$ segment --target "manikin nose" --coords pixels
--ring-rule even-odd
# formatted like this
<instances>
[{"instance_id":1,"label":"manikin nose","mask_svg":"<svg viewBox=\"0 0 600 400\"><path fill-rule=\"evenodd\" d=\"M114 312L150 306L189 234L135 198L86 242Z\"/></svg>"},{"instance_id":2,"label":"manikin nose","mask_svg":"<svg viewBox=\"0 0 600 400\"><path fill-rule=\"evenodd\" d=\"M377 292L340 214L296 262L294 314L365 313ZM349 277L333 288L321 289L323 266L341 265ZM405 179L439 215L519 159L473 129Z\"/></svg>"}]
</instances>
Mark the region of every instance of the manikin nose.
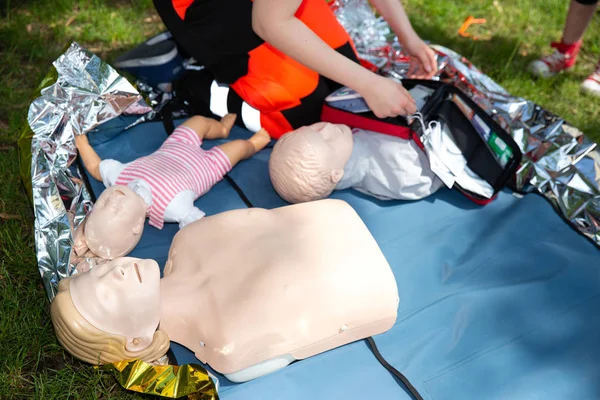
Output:
<instances>
[{"instance_id":1,"label":"manikin nose","mask_svg":"<svg viewBox=\"0 0 600 400\"><path fill-rule=\"evenodd\" d=\"M120 197L125 196L125 192L119 189L115 189L112 194L112 197Z\"/></svg>"},{"instance_id":2,"label":"manikin nose","mask_svg":"<svg viewBox=\"0 0 600 400\"><path fill-rule=\"evenodd\" d=\"M140 268L138 265L138 263L133 263L133 265L129 268L130 270L132 269L134 270L130 272L134 272L140 283L142 283L142 276L140 273Z\"/></svg>"},{"instance_id":3,"label":"manikin nose","mask_svg":"<svg viewBox=\"0 0 600 400\"><path fill-rule=\"evenodd\" d=\"M142 278L139 269L138 263L133 263L133 268L137 277L138 280L141 284L142 282Z\"/></svg>"},{"instance_id":4,"label":"manikin nose","mask_svg":"<svg viewBox=\"0 0 600 400\"><path fill-rule=\"evenodd\" d=\"M127 274L134 273L140 283L142 283L142 278L139 269L138 263L134 262L133 264L119 268L120 272L123 276L127 276Z\"/></svg>"}]
</instances>

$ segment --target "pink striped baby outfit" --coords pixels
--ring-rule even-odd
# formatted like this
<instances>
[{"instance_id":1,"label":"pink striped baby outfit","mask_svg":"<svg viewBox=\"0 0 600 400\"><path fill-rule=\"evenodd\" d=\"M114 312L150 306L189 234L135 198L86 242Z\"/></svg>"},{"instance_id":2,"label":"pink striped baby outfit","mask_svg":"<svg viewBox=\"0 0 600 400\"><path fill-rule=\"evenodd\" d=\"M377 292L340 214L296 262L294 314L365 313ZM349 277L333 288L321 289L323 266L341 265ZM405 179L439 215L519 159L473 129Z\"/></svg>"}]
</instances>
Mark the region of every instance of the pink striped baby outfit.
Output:
<instances>
[{"instance_id":1,"label":"pink striped baby outfit","mask_svg":"<svg viewBox=\"0 0 600 400\"><path fill-rule=\"evenodd\" d=\"M206 152L201 147L202 142L198 136L191 128L179 125L156 152L127 164L116 181L116 185L126 185L137 179L142 179L150 186L152 195L152 204L149 211L149 224L161 230L164 224L165 209L175 196L185 190L190 190L196 193L196 199L204 194L230 171L232 167L230 161L222 150L216 146Z\"/></svg>"}]
</instances>

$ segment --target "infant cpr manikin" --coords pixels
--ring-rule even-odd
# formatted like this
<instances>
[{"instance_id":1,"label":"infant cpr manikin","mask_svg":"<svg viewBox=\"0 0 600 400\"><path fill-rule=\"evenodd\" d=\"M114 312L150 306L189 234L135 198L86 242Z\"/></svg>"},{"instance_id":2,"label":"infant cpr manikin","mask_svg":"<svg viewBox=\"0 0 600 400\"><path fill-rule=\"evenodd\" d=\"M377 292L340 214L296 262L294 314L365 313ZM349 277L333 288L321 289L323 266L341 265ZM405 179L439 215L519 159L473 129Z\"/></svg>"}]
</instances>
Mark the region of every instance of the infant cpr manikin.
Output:
<instances>
[{"instance_id":1,"label":"infant cpr manikin","mask_svg":"<svg viewBox=\"0 0 600 400\"><path fill-rule=\"evenodd\" d=\"M159 280L158 266L152 260L117 259L67 280L52 305L52 318L61 344L76 357L92 363L106 363L128 358L140 358L152 361L163 355L170 339L187 347L202 361L234 382L249 380L274 371L290 363L390 329L396 321L398 302L397 286L389 265L374 239L356 212L344 201L328 199L269 210L261 209L235 210L204 218L188 225L174 237L163 278ZM72 332L89 323L95 331L85 338ZM103 339L101 333L111 338L104 347L97 343ZM114 337L121 338L121 345L115 345ZM121 354L114 350L122 345ZM113 293L106 298L107 290Z\"/></svg>"}]
</instances>

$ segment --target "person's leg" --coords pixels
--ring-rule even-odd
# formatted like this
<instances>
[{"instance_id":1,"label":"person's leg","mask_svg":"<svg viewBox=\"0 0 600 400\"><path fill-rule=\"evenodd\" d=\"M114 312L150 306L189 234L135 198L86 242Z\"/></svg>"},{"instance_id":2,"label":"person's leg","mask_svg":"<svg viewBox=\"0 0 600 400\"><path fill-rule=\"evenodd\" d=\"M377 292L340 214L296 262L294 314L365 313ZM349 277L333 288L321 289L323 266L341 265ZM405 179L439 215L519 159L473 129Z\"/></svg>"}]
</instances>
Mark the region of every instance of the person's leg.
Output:
<instances>
[{"instance_id":1,"label":"person's leg","mask_svg":"<svg viewBox=\"0 0 600 400\"><path fill-rule=\"evenodd\" d=\"M155 7L163 22L181 49L194 58L199 65L203 65L204 69L198 71L192 70L185 71L179 79L174 82L174 90L178 98L187 101L192 113L215 118L222 117L229 113L238 115L235 124L256 131L261 127L253 128L252 122L248 123L244 120L253 120L258 111L251 109L240 97L229 91L228 85L233 83L248 72L248 52L264 42L254 34L251 24L251 1L239 2L235 5L235 12L231 13L231 2L194 0L182 16L177 13L172 0L153 0ZM219 85L219 90L215 90L218 81Z\"/></svg>"},{"instance_id":2,"label":"person's leg","mask_svg":"<svg viewBox=\"0 0 600 400\"><path fill-rule=\"evenodd\" d=\"M598 4L598 0L572 0L568 12L563 32L562 43L569 45L581 41L586 30L593 16Z\"/></svg>"},{"instance_id":3,"label":"person's leg","mask_svg":"<svg viewBox=\"0 0 600 400\"><path fill-rule=\"evenodd\" d=\"M583 35L593 16L599 0L572 0L568 12L563 32L563 36L560 42L551 43L555 50L553 54L535 61L530 64L530 69L533 74L540 77L547 77L552 76L559 72L569 69L575 64L582 42Z\"/></svg>"},{"instance_id":4,"label":"person's leg","mask_svg":"<svg viewBox=\"0 0 600 400\"><path fill-rule=\"evenodd\" d=\"M251 23L252 1L240 2L232 15L230 2L209 2L196 0L188 8L183 19L175 12L171 0L154 0L155 5L165 24L180 45L197 60L205 65L205 70L192 75L183 83L175 86L175 92L181 97L187 98L197 113L204 115L225 116L228 112L239 115L235 123L255 132L264 127L274 138L302 126L319 121L323 101L328 94L340 86L317 75L313 76L291 59L283 60L280 53L271 49L253 32ZM332 28L332 24L339 24L328 6L320 0L303 1L298 17L323 36L324 40L342 54L358 62L350 38L340 25L337 30ZM287 72L283 76L278 72L283 69ZM274 75L280 81L272 82Z\"/></svg>"},{"instance_id":5,"label":"person's leg","mask_svg":"<svg viewBox=\"0 0 600 400\"><path fill-rule=\"evenodd\" d=\"M600 96L600 61L599 61L594 72L585 79L581 86L582 91L589 94L596 96Z\"/></svg>"},{"instance_id":6,"label":"person's leg","mask_svg":"<svg viewBox=\"0 0 600 400\"><path fill-rule=\"evenodd\" d=\"M598 0L579 0L572 2L569 11L563 34L563 42L568 44L571 43L581 42L584 34L596 10L598 4ZM581 86L583 92L600 97L600 61L594 72L585 79Z\"/></svg>"},{"instance_id":7,"label":"person's leg","mask_svg":"<svg viewBox=\"0 0 600 400\"><path fill-rule=\"evenodd\" d=\"M267 146L271 139L270 135L263 128L247 140L234 140L218 146L225 154L229 160L232 168L239 162L249 158Z\"/></svg>"}]
</instances>

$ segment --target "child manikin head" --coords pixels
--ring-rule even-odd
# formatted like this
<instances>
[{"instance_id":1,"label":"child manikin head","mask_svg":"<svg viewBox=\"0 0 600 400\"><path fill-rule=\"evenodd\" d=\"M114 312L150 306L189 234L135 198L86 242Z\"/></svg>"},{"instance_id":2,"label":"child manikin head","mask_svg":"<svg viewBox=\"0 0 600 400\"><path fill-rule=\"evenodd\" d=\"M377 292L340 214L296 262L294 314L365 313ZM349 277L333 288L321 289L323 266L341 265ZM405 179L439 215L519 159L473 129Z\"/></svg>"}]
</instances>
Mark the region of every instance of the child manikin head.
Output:
<instances>
[{"instance_id":1,"label":"child manikin head","mask_svg":"<svg viewBox=\"0 0 600 400\"><path fill-rule=\"evenodd\" d=\"M51 316L59 342L75 357L92 364L102 364L137 358L150 362L158 359L164 355L169 347L169 339L165 333L157 329L160 318L160 271L157 263L152 260L143 260L125 257L116 259L95 267L91 270L60 281L59 292L51 304Z\"/></svg>"},{"instance_id":2,"label":"child manikin head","mask_svg":"<svg viewBox=\"0 0 600 400\"><path fill-rule=\"evenodd\" d=\"M98 256L107 259L112 259L126 255L137 245L141 237L146 217L147 207L143 199L129 188L125 186L113 186L108 188L99 196L85 222L84 229L85 246Z\"/></svg>"},{"instance_id":3,"label":"child manikin head","mask_svg":"<svg viewBox=\"0 0 600 400\"><path fill-rule=\"evenodd\" d=\"M320 122L313 125L300 128L281 137L273 148L269 163L269 172L272 183L277 193L285 200L292 203L308 202L325 198L330 195L343 176L345 166L352 153L353 142L351 129L343 125Z\"/></svg>"}]
</instances>

